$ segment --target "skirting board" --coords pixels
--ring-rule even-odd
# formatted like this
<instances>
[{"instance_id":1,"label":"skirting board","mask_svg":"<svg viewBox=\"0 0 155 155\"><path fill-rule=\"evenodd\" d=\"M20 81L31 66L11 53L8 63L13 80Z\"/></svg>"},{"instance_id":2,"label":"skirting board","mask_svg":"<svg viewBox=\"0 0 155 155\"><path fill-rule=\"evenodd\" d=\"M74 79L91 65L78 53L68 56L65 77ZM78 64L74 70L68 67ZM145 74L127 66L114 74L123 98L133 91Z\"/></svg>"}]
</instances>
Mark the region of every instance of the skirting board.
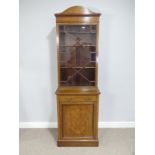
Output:
<instances>
[{"instance_id":1,"label":"skirting board","mask_svg":"<svg viewBox=\"0 0 155 155\"><path fill-rule=\"evenodd\" d=\"M19 124L19 128L57 128L57 122L20 122ZM134 128L135 126L135 122L99 122L98 124L99 128Z\"/></svg>"}]
</instances>

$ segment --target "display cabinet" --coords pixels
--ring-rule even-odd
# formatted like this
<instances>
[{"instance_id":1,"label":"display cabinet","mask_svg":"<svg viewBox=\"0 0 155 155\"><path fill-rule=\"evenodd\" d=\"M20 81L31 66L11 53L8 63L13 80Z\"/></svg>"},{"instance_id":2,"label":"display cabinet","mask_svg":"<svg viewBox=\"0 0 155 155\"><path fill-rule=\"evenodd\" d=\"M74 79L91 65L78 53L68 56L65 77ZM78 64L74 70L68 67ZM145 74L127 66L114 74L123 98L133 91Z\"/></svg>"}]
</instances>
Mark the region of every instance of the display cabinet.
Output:
<instances>
[{"instance_id":1,"label":"display cabinet","mask_svg":"<svg viewBox=\"0 0 155 155\"><path fill-rule=\"evenodd\" d=\"M98 89L98 64L97 60L98 56L98 44L99 22L100 13L95 13L91 11L86 8L79 6L74 6L67 9L61 13L55 14L56 18L56 26L57 34L56 38L57 42L57 51L58 73L58 87L56 91L57 99L58 126L58 138L57 142L58 146L98 146L98 111L99 95L100 93Z\"/></svg>"}]
</instances>

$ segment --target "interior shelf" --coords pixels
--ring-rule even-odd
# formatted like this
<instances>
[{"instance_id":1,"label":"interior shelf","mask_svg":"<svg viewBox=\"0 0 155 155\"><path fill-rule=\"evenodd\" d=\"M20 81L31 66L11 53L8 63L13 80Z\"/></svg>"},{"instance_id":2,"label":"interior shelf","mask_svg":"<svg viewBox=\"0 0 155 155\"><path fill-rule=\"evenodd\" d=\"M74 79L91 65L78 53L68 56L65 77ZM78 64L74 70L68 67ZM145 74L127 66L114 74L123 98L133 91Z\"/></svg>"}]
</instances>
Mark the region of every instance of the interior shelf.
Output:
<instances>
[{"instance_id":1,"label":"interior shelf","mask_svg":"<svg viewBox=\"0 0 155 155\"><path fill-rule=\"evenodd\" d=\"M97 45L59 45L61 47L92 47L93 46L93 47Z\"/></svg>"},{"instance_id":2,"label":"interior shelf","mask_svg":"<svg viewBox=\"0 0 155 155\"><path fill-rule=\"evenodd\" d=\"M97 67L59 67L62 68L75 68L80 69L81 68L86 69L95 68Z\"/></svg>"},{"instance_id":3,"label":"interior shelf","mask_svg":"<svg viewBox=\"0 0 155 155\"><path fill-rule=\"evenodd\" d=\"M81 32L73 31L69 31L63 32L65 31L60 31L60 33L69 33L82 34L96 34L96 32Z\"/></svg>"}]
</instances>

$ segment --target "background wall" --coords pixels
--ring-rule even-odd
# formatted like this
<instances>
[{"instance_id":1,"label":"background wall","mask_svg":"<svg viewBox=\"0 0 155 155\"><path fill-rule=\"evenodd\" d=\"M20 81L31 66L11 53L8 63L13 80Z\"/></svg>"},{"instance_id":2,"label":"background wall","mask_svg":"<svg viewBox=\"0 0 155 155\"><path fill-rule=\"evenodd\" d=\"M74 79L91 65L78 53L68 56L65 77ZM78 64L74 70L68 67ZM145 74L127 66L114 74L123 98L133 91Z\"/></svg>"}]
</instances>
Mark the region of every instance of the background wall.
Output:
<instances>
[{"instance_id":1,"label":"background wall","mask_svg":"<svg viewBox=\"0 0 155 155\"><path fill-rule=\"evenodd\" d=\"M102 14L100 21L99 52L99 88L101 92L100 98L99 117L99 121L111 122L110 121L116 122L123 121L123 122L134 121L134 0L84 0L41 0L20 0L20 110L20 122L56 122L57 118L56 107L56 100L55 91L57 87L57 73L55 28L55 20L54 13L61 12L67 8L74 5L80 5L85 6L95 11L101 12Z\"/></svg>"}]
</instances>

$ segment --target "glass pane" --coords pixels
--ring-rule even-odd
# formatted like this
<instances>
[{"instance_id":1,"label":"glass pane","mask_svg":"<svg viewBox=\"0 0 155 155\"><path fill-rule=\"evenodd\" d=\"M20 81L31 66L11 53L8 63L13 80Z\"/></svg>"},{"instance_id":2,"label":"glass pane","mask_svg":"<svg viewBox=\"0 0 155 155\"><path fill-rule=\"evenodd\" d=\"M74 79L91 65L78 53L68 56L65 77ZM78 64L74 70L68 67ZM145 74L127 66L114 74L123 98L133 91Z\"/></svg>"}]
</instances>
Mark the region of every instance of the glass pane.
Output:
<instances>
[{"instance_id":1,"label":"glass pane","mask_svg":"<svg viewBox=\"0 0 155 155\"><path fill-rule=\"evenodd\" d=\"M95 85L95 77L96 57L96 26L94 25L63 25L59 26L59 48L60 70L60 85L67 86L84 86Z\"/></svg>"}]
</instances>

